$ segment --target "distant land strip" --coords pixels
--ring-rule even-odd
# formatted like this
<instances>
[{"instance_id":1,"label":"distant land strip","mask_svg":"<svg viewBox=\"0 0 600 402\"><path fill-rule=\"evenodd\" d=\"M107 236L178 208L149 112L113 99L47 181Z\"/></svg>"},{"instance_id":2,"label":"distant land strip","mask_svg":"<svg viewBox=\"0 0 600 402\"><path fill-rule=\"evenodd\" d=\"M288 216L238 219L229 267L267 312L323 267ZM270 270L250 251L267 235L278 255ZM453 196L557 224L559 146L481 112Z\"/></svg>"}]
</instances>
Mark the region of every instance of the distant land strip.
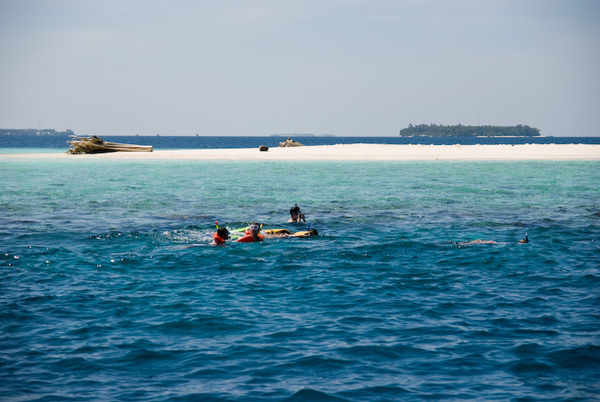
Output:
<instances>
[{"instance_id":1,"label":"distant land strip","mask_svg":"<svg viewBox=\"0 0 600 402\"><path fill-rule=\"evenodd\" d=\"M270 137L288 137L288 138L293 136L298 137L335 137L335 135L326 133L321 134L307 133L274 133L276 134L271 134Z\"/></svg>"},{"instance_id":2,"label":"distant land strip","mask_svg":"<svg viewBox=\"0 0 600 402\"><path fill-rule=\"evenodd\" d=\"M414 126L411 123L408 128L400 129L400 136L405 137L416 136L439 137L477 137L482 136L489 137L508 136L529 137L540 136L540 130L526 125L508 126L490 126L492 125L480 126L450 125L448 126L432 124L428 125L422 124Z\"/></svg>"},{"instance_id":3,"label":"distant land strip","mask_svg":"<svg viewBox=\"0 0 600 402\"><path fill-rule=\"evenodd\" d=\"M64 131L57 131L54 129L0 129L0 135L41 135L39 136L46 135L74 135L74 132L72 130L68 129Z\"/></svg>"}]
</instances>

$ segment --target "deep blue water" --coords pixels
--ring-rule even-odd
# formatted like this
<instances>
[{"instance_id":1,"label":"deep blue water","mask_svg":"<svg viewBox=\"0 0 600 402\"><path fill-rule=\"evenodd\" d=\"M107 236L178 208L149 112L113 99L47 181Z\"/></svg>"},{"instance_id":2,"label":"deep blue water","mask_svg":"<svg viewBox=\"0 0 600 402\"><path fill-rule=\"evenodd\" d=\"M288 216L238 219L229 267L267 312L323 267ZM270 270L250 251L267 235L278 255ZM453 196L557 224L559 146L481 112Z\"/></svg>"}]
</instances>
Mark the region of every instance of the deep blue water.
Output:
<instances>
[{"instance_id":1,"label":"deep blue water","mask_svg":"<svg viewBox=\"0 0 600 402\"><path fill-rule=\"evenodd\" d=\"M254 162L75 160L8 160L0 160L0 312L0 400L161 400L275 400L309 401L318 400L499 400L594 401L600 392L600 162ZM306 239L273 239L261 243L210 245L215 223L235 229L256 220L268 228L305 229L305 225L287 224L288 210L296 201L320 236ZM468 244L477 238L496 242L491 244ZM527 232L530 244L517 243Z\"/></svg>"},{"instance_id":2,"label":"deep blue water","mask_svg":"<svg viewBox=\"0 0 600 402\"><path fill-rule=\"evenodd\" d=\"M306 145L327 145L357 143L408 144L424 144L447 145L459 144L463 145L482 144L520 144L535 143L548 144L552 143L561 144L600 144L600 137L451 137L447 138L431 137L326 137L316 136L312 137L292 136L296 140ZM230 136L226 137L194 136L102 136L106 141L143 145L152 145L156 150L165 149L202 149L225 148L254 148L263 145L270 147L276 147L287 137L266 137ZM30 152L30 149L37 149L41 152L47 152L51 150L58 152L67 150L70 137L66 136L20 136L0 135L0 153L7 153L22 152Z\"/></svg>"}]
</instances>

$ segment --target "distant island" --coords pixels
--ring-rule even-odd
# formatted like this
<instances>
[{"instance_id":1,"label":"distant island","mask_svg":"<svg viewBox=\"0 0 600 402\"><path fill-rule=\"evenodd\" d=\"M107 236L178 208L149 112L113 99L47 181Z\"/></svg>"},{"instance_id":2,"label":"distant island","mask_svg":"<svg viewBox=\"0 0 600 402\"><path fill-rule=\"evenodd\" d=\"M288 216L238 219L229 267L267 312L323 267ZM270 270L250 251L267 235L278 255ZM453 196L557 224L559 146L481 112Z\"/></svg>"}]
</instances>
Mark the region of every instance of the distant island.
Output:
<instances>
[{"instance_id":1,"label":"distant island","mask_svg":"<svg viewBox=\"0 0 600 402\"><path fill-rule=\"evenodd\" d=\"M73 131L68 129L64 131L57 131L54 129L0 129L0 135L36 135L40 136L45 135L55 136L62 135L74 135Z\"/></svg>"},{"instance_id":2,"label":"distant island","mask_svg":"<svg viewBox=\"0 0 600 402\"><path fill-rule=\"evenodd\" d=\"M415 136L446 137L474 137L483 136L487 137L510 136L529 137L540 136L540 130L526 125L508 126L472 126L458 125L448 126L432 124L428 125L424 124L413 126L411 123L408 128L400 129L400 136L404 137Z\"/></svg>"}]
</instances>

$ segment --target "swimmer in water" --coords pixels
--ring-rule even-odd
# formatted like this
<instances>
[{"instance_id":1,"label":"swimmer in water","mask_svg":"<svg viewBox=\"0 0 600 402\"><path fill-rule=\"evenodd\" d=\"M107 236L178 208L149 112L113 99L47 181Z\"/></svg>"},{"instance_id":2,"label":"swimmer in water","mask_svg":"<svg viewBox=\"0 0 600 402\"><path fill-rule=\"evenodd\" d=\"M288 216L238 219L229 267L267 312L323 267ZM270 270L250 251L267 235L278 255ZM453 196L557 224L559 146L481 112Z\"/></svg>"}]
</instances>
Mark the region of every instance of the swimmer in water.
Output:
<instances>
[{"instance_id":1,"label":"swimmer in water","mask_svg":"<svg viewBox=\"0 0 600 402\"><path fill-rule=\"evenodd\" d=\"M248 228L245 232L245 236L241 238L238 239L237 242L255 242L262 241L264 240L264 236L260 234L261 226L261 225L255 222L251 224L250 224Z\"/></svg>"},{"instance_id":2,"label":"swimmer in water","mask_svg":"<svg viewBox=\"0 0 600 402\"><path fill-rule=\"evenodd\" d=\"M508 243L499 243L495 241L491 240L488 240L479 239L475 240L466 242L451 242L460 245L466 245L485 244L510 244ZM517 243L522 244L529 243L529 241L527 233L526 232L525 236L526 237L522 239Z\"/></svg>"},{"instance_id":3,"label":"swimmer in water","mask_svg":"<svg viewBox=\"0 0 600 402\"><path fill-rule=\"evenodd\" d=\"M217 232L213 233L214 244L217 245L221 245L225 243L229 238L229 231L224 227L217 227Z\"/></svg>"},{"instance_id":4,"label":"swimmer in water","mask_svg":"<svg viewBox=\"0 0 600 402\"><path fill-rule=\"evenodd\" d=\"M498 244L496 241L490 240L477 239L472 241L466 242L459 242L456 244L464 245L483 244Z\"/></svg>"},{"instance_id":5,"label":"swimmer in water","mask_svg":"<svg viewBox=\"0 0 600 402\"><path fill-rule=\"evenodd\" d=\"M306 222L305 217L305 216L301 211L296 202L295 206L290 209L290 214L291 216L288 222L292 223L305 222Z\"/></svg>"}]
</instances>

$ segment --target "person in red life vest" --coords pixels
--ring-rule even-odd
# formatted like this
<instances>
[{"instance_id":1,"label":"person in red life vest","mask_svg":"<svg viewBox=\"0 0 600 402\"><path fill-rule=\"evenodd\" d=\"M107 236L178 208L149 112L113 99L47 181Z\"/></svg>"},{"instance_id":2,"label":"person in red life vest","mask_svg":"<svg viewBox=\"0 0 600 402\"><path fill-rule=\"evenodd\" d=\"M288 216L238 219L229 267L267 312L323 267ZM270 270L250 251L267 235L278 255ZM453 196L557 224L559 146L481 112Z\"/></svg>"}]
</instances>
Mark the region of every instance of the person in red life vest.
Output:
<instances>
[{"instance_id":1,"label":"person in red life vest","mask_svg":"<svg viewBox=\"0 0 600 402\"><path fill-rule=\"evenodd\" d=\"M245 232L245 236L242 237L237 240L237 242L255 242L262 241L264 240L264 236L260 234L260 232L261 226L257 223L252 223Z\"/></svg>"},{"instance_id":2,"label":"person in red life vest","mask_svg":"<svg viewBox=\"0 0 600 402\"><path fill-rule=\"evenodd\" d=\"M214 244L217 245L221 245L225 243L229 238L229 232L225 227L221 227L217 229L217 232L213 233Z\"/></svg>"}]
</instances>

